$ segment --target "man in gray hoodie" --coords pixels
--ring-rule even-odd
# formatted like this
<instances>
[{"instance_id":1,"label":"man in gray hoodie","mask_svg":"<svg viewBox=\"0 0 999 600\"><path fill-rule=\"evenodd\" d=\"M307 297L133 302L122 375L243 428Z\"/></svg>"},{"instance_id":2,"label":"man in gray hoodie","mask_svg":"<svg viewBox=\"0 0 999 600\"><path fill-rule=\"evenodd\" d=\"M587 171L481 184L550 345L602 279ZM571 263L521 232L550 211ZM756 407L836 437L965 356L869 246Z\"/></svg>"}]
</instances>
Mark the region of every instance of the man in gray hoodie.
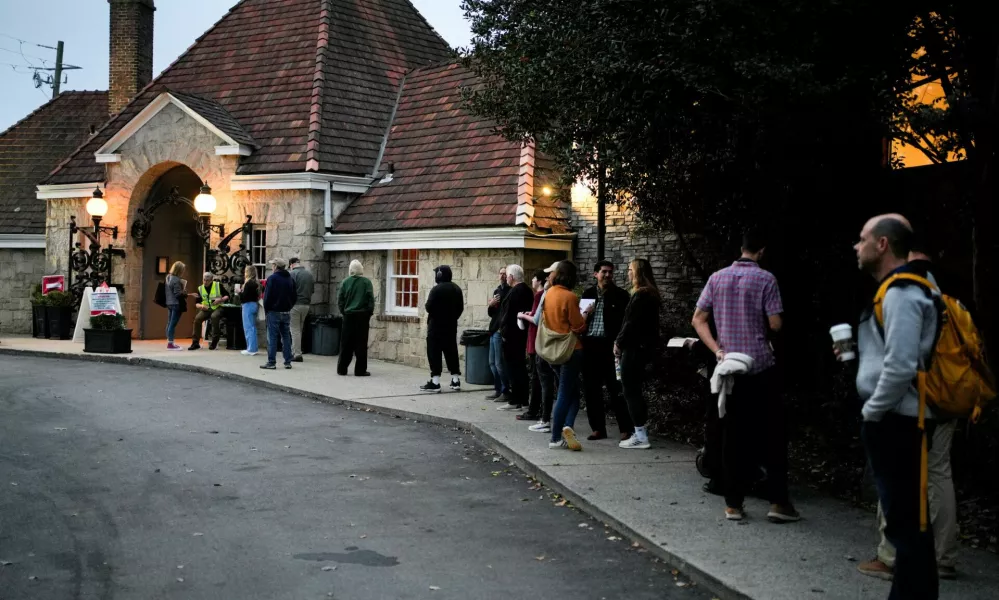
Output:
<instances>
[{"instance_id":1,"label":"man in gray hoodie","mask_svg":"<svg viewBox=\"0 0 999 600\"><path fill-rule=\"evenodd\" d=\"M922 434L918 426L919 398L915 382L918 370L926 367L936 339L938 315L932 292L915 283L899 282L889 288L883 302L883 326L877 322L872 310L866 311L858 326L859 361L857 379L858 394L864 402L862 436L873 473L887 524L885 534L897 551L893 584L889 600L934 600L938 598L938 580L932 530L920 531L920 474ZM912 269L906 264L912 243L912 232L902 220L891 214L871 218L865 225L855 248L860 269L870 274L880 283L895 273ZM932 410L926 408L927 439L932 439L934 424Z\"/></svg>"}]
</instances>

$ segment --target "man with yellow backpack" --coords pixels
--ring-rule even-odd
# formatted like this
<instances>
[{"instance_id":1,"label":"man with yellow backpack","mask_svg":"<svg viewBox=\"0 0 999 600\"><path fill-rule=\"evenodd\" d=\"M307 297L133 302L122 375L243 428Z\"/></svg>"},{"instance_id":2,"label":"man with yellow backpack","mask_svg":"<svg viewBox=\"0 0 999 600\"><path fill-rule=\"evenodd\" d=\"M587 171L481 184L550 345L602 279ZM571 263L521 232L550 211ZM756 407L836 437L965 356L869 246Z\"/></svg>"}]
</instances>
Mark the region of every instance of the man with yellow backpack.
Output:
<instances>
[{"instance_id":1,"label":"man with yellow backpack","mask_svg":"<svg viewBox=\"0 0 999 600\"><path fill-rule=\"evenodd\" d=\"M874 302L857 327L859 359L856 389L864 403L862 436L874 476L886 523L884 534L896 551L893 584L889 600L934 600L938 598L938 577L932 531L928 528L927 471L928 452L938 418L977 417L981 403L994 397L994 384L984 360L984 348L967 311L955 300L941 294L934 284L907 265L912 243L912 231L900 215L883 215L868 220L855 247L859 266L880 282Z\"/></svg>"}]
</instances>

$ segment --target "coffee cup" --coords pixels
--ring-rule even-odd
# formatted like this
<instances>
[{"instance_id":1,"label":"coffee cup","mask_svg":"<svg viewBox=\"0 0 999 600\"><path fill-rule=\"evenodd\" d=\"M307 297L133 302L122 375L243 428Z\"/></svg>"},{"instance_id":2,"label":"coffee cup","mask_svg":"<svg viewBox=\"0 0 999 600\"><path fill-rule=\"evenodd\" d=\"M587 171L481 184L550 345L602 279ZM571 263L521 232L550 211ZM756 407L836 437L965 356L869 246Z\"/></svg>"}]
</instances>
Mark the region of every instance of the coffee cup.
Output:
<instances>
[{"instance_id":1,"label":"coffee cup","mask_svg":"<svg viewBox=\"0 0 999 600\"><path fill-rule=\"evenodd\" d=\"M854 348L852 329L851 325L847 324L834 325L830 330L830 334L834 343L834 347L838 352L837 359L841 362L846 362L856 359L856 355Z\"/></svg>"}]
</instances>

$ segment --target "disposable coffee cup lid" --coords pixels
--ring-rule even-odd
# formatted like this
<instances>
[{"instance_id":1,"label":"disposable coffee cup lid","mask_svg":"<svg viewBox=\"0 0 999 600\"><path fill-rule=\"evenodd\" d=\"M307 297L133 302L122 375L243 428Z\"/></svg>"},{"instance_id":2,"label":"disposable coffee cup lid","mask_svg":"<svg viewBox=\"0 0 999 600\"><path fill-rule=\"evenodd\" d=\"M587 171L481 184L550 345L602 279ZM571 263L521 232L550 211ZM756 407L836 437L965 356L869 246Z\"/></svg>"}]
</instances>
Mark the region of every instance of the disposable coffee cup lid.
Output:
<instances>
[{"instance_id":1,"label":"disposable coffee cup lid","mask_svg":"<svg viewBox=\"0 0 999 600\"><path fill-rule=\"evenodd\" d=\"M830 334L841 331L852 331L852 326L848 324L839 324L830 328Z\"/></svg>"}]
</instances>

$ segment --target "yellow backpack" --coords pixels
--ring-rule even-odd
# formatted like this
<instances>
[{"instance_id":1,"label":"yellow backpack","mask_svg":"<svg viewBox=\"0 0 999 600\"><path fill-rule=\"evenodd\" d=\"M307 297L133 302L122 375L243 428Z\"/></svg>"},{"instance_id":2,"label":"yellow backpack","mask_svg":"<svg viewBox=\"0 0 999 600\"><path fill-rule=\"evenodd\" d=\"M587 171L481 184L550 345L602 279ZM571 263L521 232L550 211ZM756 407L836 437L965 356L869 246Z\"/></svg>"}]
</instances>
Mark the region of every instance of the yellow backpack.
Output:
<instances>
[{"instance_id":1,"label":"yellow backpack","mask_svg":"<svg viewBox=\"0 0 999 600\"><path fill-rule=\"evenodd\" d=\"M917 376L919 399L918 425L923 432L921 457L920 520L921 531L926 531L928 519L927 502L928 474L928 443L925 427L925 408L928 403L943 417L964 418L977 422L984 404L996 397L995 380L986 360L983 340L968 311L958 300L946 295L934 299L939 314L937 339L928 365L923 365ZM912 281L929 292L938 289L928 279L911 273L897 273L886 279L879 288L874 300L874 313L878 327L883 332L883 302L888 289L898 281Z\"/></svg>"}]
</instances>

